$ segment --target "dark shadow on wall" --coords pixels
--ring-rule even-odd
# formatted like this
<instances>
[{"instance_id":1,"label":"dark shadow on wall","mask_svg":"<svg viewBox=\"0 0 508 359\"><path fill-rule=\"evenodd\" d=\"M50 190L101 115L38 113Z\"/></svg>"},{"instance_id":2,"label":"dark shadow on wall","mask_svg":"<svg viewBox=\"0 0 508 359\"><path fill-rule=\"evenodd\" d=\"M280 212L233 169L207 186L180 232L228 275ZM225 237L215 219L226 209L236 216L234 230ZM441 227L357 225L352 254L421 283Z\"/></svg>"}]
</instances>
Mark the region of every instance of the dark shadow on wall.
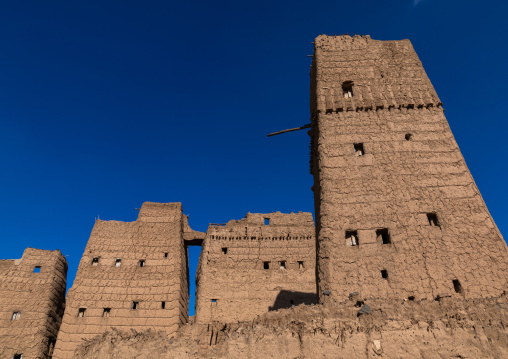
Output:
<instances>
[{"instance_id":1,"label":"dark shadow on wall","mask_svg":"<svg viewBox=\"0 0 508 359\"><path fill-rule=\"evenodd\" d=\"M288 308L302 304L309 305L318 303L318 297L316 293L302 292L293 291L281 290L277 296L273 306L269 306L268 309L269 311L273 311L281 309Z\"/></svg>"}]
</instances>

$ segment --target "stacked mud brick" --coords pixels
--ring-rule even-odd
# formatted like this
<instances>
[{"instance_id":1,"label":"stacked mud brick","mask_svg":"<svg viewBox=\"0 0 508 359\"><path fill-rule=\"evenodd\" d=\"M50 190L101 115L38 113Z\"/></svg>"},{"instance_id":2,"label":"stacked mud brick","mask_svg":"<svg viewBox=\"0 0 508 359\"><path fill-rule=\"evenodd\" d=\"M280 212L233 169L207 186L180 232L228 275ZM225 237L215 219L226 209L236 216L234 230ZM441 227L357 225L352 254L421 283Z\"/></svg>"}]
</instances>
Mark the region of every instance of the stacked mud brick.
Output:
<instances>
[{"instance_id":1,"label":"stacked mud brick","mask_svg":"<svg viewBox=\"0 0 508 359\"><path fill-rule=\"evenodd\" d=\"M360 292L362 296L431 299L449 296L463 296L467 298L498 296L507 288L507 247L487 208L469 171L448 124L440 101L409 40L395 41L376 41L367 36L323 36L316 37L311 72L311 171L313 175L317 233L318 288L321 301L346 299L351 292Z\"/></svg>"},{"instance_id":2,"label":"stacked mud brick","mask_svg":"<svg viewBox=\"0 0 508 359\"><path fill-rule=\"evenodd\" d=\"M24 252L21 259L11 260L0 260L0 358L32 359L39 358L50 358L55 344L64 309L67 267L67 262L59 250L52 251L28 248Z\"/></svg>"},{"instance_id":3,"label":"stacked mud brick","mask_svg":"<svg viewBox=\"0 0 508 359\"><path fill-rule=\"evenodd\" d=\"M188 321L188 279L187 254L184 239L184 232L194 232L188 227L187 217L183 215L181 203L170 203L164 204L145 202L141 208L137 220L133 222L105 221L98 220L94 227L79 266L73 286L68 293L65 312L53 357L56 359L72 357L74 350L83 340L103 333L113 327L125 330L140 330L149 329L174 334L179 327Z\"/></svg>"},{"instance_id":4,"label":"stacked mud brick","mask_svg":"<svg viewBox=\"0 0 508 359\"><path fill-rule=\"evenodd\" d=\"M196 323L248 321L263 313L304 303L311 304L316 302L315 259L315 231L312 213L297 213L285 214L278 212L267 214L248 213L244 219L230 221L224 225L209 225L204 243L197 274Z\"/></svg>"}]
</instances>

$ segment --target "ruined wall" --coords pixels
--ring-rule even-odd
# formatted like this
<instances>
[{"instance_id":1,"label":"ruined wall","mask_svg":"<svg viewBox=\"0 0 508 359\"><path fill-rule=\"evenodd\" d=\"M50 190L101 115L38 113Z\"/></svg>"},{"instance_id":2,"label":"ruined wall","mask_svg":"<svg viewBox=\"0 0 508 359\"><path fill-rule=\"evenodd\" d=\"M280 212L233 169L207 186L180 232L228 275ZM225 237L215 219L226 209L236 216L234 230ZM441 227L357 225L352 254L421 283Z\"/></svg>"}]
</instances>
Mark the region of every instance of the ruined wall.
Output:
<instances>
[{"instance_id":1,"label":"ruined wall","mask_svg":"<svg viewBox=\"0 0 508 359\"><path fill-rule=\"evenodd\" d=\"M21 259L13 260L0 260L0 358L12 358L16 355L22 355L23 359L49 358L53 350L65 306L65 292L66 284L67 262L59 250L54 251L26 248Z\"/></svg>"},{"instance_id":2,"label":"ruined wall","mask_svg":"<svg viewBox=\"0 0 508 359\"><path fill-rule=\"evenodd\" d=\"M149 329L160 330L172 335L188 318L188 286L186 252L184 241L184 230L188 228L187 219L182 213L181 203L155 203L145 202L141 208L138 218L135 222L104 221L98 220L94 227L79 266L73 286L68 292L67 305L54 353L54 359L71 357L74 350L83 340L101 334L112 327L128 330L132 328L138 330Z\"/></svg>"},{"instance_id":3,"label":"ruined wall","mask_svg":"<svg viewBox=\"0 0 508 359\"><path fill-rule=\"evenodd\" d=\"M486 297L499 295L508 286L507 246L488 211L448 125L442 105L409 40L395 41L376 41L368 37L331 36L316 37L311 76L311 171L313 175L318 245L318 286L321 301L345 299L351 292L361 292L362 296L434 298L440 296Z\"/></svg>"},{"instance_id":4,"label":"ruined wall","mask_svg":"<svg viewBox=\"0 0 508 359\"><path fill-rule=\"evenodd\" d=\"M310 213L283 214L278 212L267 214L249 214L243 219L230 221L224 225L210 225L204 242L197 274L196 323L248 321L263 313L304 303L316 303L315 265L315 243L313 219Z\"/></svg>"}]
</instances>

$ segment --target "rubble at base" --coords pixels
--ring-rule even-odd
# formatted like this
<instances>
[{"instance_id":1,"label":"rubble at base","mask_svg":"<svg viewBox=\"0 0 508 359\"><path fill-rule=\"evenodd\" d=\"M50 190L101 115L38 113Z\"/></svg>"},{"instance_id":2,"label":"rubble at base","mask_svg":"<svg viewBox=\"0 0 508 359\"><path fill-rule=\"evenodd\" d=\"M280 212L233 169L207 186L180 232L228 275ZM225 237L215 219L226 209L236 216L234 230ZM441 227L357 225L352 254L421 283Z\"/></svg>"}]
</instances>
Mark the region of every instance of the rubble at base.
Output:
<instances>
[{"instance_id":1,"label":"rubble at base","mask_svg":"<svg viewBox=\"0 0 508 359\"><path fill-rule=\"evenodd\" d=\"M90 359L109 358L113 359L148 358L422 358L426 359L441 358L508 358L508 299L505 292L501 297L484 299L441 298L437 300L387 300L370 298L349 300L345 302L322 305L304 305L267 313L250 322L242 322L234 324L188 324L180 329L175 337L170 338L165 334L151 331L139 332L110 331L82 344L75 352L74 359ZM363 302L371 308L372 313L357 316Z\"/></svg>"}]
</instances>

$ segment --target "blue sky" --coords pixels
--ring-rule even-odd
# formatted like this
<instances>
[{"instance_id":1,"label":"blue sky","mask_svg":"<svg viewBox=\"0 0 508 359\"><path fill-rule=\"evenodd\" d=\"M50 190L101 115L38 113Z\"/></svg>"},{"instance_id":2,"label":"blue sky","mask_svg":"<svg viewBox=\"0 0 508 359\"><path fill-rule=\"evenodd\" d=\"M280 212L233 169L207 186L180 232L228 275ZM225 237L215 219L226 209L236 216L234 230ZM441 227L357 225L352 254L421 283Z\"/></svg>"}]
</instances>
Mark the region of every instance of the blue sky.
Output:
<instances>
[{"instance_id":1,"label":"blue sky","mask_svg":"<svg viewBox=\"0 0 508 359\"><path fill-rule=\"evenodd\" d=\"M134 221L142 201L181 202L193 228L204 232L209 223L241 218L248 212L313 211L312 179L309 173L309 141L306 130L266 139L265 134L309 122L309 65L313 39L320 34L368 34L379 41L410 38L446 109L446 116L478 186L502 234L508 233L507 190L508 163L503 153L508 126L503 105L507 99L508 3L499 1L396 0L392 1L259 1L251 2L203 1L60 1L4 1L0 6L0 186L0 238L2 242L0 258L20 258L25 247L60 249L69 261L68 285L71 285L95 218ZM191 267L195 267L198 253L191 254Z\"/></svg>"}]
</instances>

